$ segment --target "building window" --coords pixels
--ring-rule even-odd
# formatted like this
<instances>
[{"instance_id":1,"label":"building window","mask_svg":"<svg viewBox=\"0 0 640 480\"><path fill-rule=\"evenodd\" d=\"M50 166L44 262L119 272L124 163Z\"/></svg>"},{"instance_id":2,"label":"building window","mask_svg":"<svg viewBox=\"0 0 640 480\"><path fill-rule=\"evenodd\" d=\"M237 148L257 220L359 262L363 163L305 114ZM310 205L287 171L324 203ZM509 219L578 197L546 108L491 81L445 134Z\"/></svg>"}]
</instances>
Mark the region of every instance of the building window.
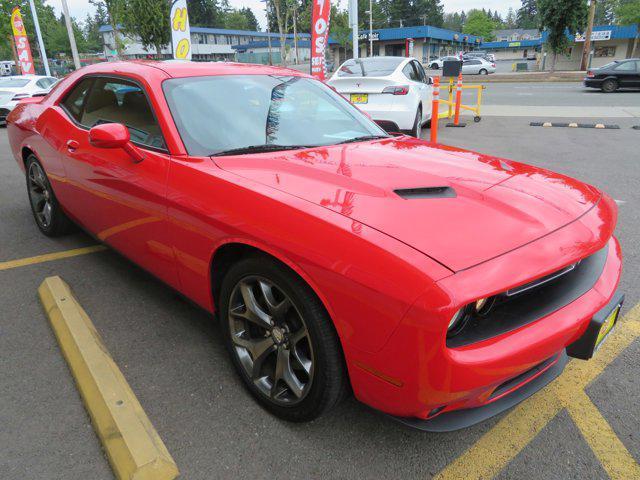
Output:
<instances>
[{"instance_id":1,"label":"building window","mask_svg":"<svg viewBox=\"0 0 640 480\"><path fill-rule=\"evenodd\" d=\"M614 46L605 46L603 47L596 47L594 50L594 56L597 57L614 57L615 55L616 47Z\"/></svg>"}]
</instances>

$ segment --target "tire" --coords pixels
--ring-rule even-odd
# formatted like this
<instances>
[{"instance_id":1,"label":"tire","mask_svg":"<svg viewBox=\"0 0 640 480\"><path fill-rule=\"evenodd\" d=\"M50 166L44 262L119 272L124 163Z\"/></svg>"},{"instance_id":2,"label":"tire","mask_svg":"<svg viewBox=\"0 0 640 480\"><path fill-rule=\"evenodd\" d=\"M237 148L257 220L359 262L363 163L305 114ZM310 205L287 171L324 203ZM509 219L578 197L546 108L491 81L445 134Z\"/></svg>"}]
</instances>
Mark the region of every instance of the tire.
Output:
<instances>
[{"instance_id":1,"label":"tire","mask_svg":"<svg viewBox=\"0 0 640 480\"><path fill-rule=\"evenodd\" d=\"M607 79L602 83L601 90L606 93L611 93L615 92L618 88L618 82L614 79Z\"/></svg>"},{"instance_id":2,"label":"tire","mask_svg":"<svg viewBox=\"0 0 640 480\"><path fill-rule=\"evenodd\" d=\"M261 406L281 419L296 422L310 421L320 416L338 404L350 390L341 346L333 324L323 305L308 285L290 269L271 257L257 255L242 259L230 268L223 280L219 299L221 328L226 346L244 385Z\"/></svg>"},{"instance_id":3,"label":"tire","mask_svg":"<svg viewBox=\"0 0 640 480\"><path fill-rule=\"evenodd\" d=\"M73 224L64 212L56 198L50 183L44 169L38 160L34 155L29 155L26 161L26 182L32 213L40 231L47 236L51 237L55 237L67 234L72 230Z\"/></svg>"},{"instance_id":4,"label":"tire","mask_svg":"<svg viewBox=\"0 0 640 480\"><path fill-rule=\"evenodd\" d=\"M479 74L482 75L488 75L488 71L487 70L483 68L484 69L480 69Z\"/></svg>"},{"instance_id":5,"label":"tire","mask_svg":"<svg viewBox=\"0 0 640 480\"><path fill-rule=\"evenodd\" d=\"M416 111L416 115L414 120L414 124L411 131L411 136L413 136L417 138L420 138L422 130L422 109L420 105Z\"/></svg>"}]
</instances>

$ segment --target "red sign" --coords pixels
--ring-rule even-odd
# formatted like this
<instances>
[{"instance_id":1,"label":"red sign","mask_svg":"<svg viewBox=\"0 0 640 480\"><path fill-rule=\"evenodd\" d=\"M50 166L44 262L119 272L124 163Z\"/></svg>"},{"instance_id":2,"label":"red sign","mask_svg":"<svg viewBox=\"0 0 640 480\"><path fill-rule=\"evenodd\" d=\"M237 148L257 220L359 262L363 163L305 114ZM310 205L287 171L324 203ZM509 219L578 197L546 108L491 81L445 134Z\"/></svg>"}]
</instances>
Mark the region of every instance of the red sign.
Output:
<instances>
[{"instance_id":1,"label":"red sign","mask_svg":"<svg viewBox=\"0 0 640 480\"><path fill-rule=\"evenodd\" d=\"M326 68L325 51L328 44L330 13L330 0L313 0L312 19L311 56L311 74L320 80L324 80L326 76Z\"/></svg>"},{"instance_id":2,"label":"red sign","mask_svg":"<svg viewBox=\"0 0 640 480\"><path fill-rule=\"evenodd\" d=\"M18 61L22 74L35 74L35 68L28 39L19 7L15 7L12 12L11 17L11 23L16 47L17 53Z\"/></svg>"}]
</instances>

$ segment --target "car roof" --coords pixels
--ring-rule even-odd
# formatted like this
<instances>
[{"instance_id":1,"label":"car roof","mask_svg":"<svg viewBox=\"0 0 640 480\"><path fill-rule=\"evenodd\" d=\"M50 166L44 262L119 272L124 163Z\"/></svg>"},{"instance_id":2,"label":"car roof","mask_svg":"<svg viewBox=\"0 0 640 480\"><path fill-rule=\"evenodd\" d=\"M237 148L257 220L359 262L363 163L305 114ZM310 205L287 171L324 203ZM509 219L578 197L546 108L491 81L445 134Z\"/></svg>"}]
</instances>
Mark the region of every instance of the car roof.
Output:
<instances>
[{"instance_id":1,"label":"car roof","mask_svg":"<svg viewBox=\"0 0 640 480\"><path fill-rule=\"evenodd\" d=\"M104 62L85 67L81 70L85 73L133 73L143 75L151 71L163 71L167 76L178 78L217 75L251 74L301 76L310 76L303 72L287 68L264 65L229 62L203 62L181 61L132 60L130 61Z\"/></svg>"}]
</instances>

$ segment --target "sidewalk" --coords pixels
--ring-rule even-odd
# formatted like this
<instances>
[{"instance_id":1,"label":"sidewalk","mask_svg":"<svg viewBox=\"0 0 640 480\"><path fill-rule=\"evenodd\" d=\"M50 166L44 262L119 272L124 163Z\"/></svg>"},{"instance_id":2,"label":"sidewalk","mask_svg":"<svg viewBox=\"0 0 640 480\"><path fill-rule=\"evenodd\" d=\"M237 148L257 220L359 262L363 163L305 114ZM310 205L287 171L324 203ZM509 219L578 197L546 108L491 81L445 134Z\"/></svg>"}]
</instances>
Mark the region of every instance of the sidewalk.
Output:
<instances>
[{"instance_id":1,"label":"sidewalk","mask_svg":"<svg viewBox=\"0 0 640 480\"><path fill-rule=\"evenodd\" d=\"M483 76L481 75L465 76L467 83L484 83L513 82L581 82L586 75L586 71L559 71L551 72L546 71L542 72L520 72L498 73Z\"/></svg>"}]
</instances>

